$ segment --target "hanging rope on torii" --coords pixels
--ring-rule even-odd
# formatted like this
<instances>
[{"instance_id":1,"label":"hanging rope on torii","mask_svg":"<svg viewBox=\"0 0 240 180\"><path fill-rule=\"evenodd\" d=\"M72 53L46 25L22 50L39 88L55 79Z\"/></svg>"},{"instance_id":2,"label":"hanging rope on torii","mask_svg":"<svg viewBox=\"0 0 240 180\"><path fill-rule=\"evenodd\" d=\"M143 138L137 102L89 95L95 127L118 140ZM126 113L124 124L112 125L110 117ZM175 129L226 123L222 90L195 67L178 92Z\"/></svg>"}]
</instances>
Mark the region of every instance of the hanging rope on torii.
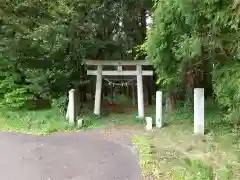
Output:
<instances>
[{"instance_id":1,"label":"hanging rope on torii","mask_svg":"<svg viewBox=\"0 0 240 180\"><path fill-rule=\"evenodd\" d=\"M105 77L102 78L107 82L109 86L114 86L112 87L119 86L123 86L121 87L126 86L127 86L131 83L137 79L135 78L131 79L127 81L125 80L125 82L122 81L124 81L122 78L121 81L123 82L119 83L117 83L115 82L120 80L117 80L114 82L111 80Z\"/></svg>"},{"instance_id":2,"label":"hanging rope on torii","mask_svg":"<svg viewBox=\"0 0 240 180\"><path fill-rule=\"evenodd\" d=\"M138 117L140 118L144 118L144 108L143 87L143 76L153 76L153 71L151 70L142 70L142 66L151 65L153 65L149 62L144 60L126 61L111 61L91 60L87 60L85 65L97 66L97 70L87 70L87 75L96 75L96 86L95 95L94 114L96 115L100 115L101 103L102 83L103 77L106 76L135 76L137 77L133 79L130 81L137 79L137 85L138 113ZM117 70L103 70L103 66L117 66ZM136 70L122 70L123 65L124 66L136 66ZM114 83L117 85L125 85L122 83ZM112 82L105 78L103 79L109 81L110 84Z\"/></svg>"}]
</instances>

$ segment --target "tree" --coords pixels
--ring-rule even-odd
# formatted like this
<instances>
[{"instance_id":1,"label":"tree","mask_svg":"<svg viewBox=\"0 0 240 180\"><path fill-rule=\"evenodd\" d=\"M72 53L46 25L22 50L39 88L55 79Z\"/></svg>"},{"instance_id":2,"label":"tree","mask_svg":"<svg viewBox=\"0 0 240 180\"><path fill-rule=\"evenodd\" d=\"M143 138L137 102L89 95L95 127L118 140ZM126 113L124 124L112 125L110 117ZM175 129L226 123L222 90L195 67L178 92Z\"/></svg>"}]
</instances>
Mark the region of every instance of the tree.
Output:
<instances>
[{"instance_id":1,"label":"tree","mask_svg":"<svg viewBox=\"0 0 240 180\"><path fill-rule=\"evenodd\" d=\"M149 32L145 46L149 59L153 61L159 78L158 81L168 92L173 92L182 87L189 97L194 87L205 87L214 86L214 91L220 104L225 104L228 99L227 107L232 107L240 102L238 99L233 98L240 95L240 91L234 85L234 91L232 84L219 85L223 82L223 73L219 72L225 72L228 67L235 67L234 69L230 68L233 73L229 73L228 78L235 78L235 83L239 76L235 74L236 70L239 66L239 39L240 35L239 30L240 15L239 10L239 4L233 1L211 0L195 1L197 0L160 0L155 2L155 9L153 15L153 25ZM222 92L229 92L232 98L227 98ZM234 99L237 101L232 101L229 99ZM212 72L214 77L212 78Z\"/></svg>"},{"instance_id":2,"label":"tree","mask_svg":"<svg viewBox=\"0 0 240 180\"><path fill-rule=\"evenodd\" d=\"M24 0L6 0L0 3L0 37L1 77L0 83L2 104L14 107L21 107L28 106L30 102L40 99L47 99L58 98L68 91L72 87L81 89L81 92L86 92L86 86L84 85L86 80L86 73L84 65L84 59L133 59L135 46L142 43L146 35L145 18L146 11L148 10L150 1L143 0L139 1L133 0L129 1L97 0L55 0L51 1L39 0L30 1ZM129 29L126 27L132 24L135 24Z\"/></svg>"},{"instance_id":3,"label":"tree","mask_svg":"<svg viewBox=\"0 0 240 180\"><path fill-rule=\"evenodd\" d=\"M79 79L79 73L81 73L81 61L85 58L86 50L90 45L89 39L92 35L91 29L86 21L87 17L85 13L89 10L91 2L82 0L70 1L63 1L59 0L53 1L40 1L42 0L28 1L21 0L17 1L7 0L0 4L1 24L0 32L1 44L1 51L3 61L1 66L6 73L1 73L1 86L3 97L2 103L12 106L24 106L30 100L42 98L50 98L57 95L60 92L66 92L69 86L78 86L80 82ZM26 94L29 94L28 98L26 98Z\"/></svg>"}]
</instances>

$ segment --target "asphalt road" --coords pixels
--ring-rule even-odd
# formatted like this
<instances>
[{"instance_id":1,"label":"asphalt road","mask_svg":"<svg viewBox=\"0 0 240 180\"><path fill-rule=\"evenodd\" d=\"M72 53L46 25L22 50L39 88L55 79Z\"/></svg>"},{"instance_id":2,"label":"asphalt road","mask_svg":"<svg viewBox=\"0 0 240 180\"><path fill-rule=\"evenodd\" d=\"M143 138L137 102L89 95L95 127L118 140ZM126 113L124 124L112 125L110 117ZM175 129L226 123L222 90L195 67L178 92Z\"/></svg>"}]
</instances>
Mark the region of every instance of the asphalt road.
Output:
<instances>
[{"instance_id":1,"label":"asphalt road","mask_svg":"<svg viewBox=\"0 0 240 180\"><path fill-rule=\"evenodd\" d=\"M122 141L115 141L114 137L112 140L103 137L100 133L92 131L87 132L73 133L60 133L50 136L36 136L14 133L0 133L0 180L141 180L141 171L139 166L137 154L130 144Z\"/></svg>"}]
</instances>

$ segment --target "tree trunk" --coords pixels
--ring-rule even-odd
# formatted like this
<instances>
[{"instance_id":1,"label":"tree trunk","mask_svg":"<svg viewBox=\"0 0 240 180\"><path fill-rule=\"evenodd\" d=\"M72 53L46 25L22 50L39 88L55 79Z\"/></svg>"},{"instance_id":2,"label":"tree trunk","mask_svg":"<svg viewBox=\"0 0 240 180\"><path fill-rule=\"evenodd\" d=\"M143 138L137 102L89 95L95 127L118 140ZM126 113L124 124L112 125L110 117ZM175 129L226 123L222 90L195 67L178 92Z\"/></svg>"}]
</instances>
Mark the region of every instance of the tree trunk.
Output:
<instances>
[{"instance_id":1,"label":"tree trunk","mask_svg":"<svg viewBox=\"0 0 240 180\"><path fill-rule=\"evenodd\" d=\"M132 92L131 85L128 84L127 89L127 93L128 97L132 99Z\"/></svg>"},{"instance_id":2,"label":"tree trunk","mask_svg":"<svg viewBox=\"0 0 240 180\"><path fill-rule=\"evenodd\" d=\"M147 87L147 99L148 105L152 105L152 88L153 84L152 77L147 77L148 82Z\"/></svg>"},{"instance_id":3,"label":"tree trunk","mask_svg":"<svg viewBox=\"0 0 240 180\"><path fill-rule=\"evenodd\" d=\"M106 84L104 84L103 87L104 96L107 97L109 93L108 92L108 88Z\"/></svg>"},{"instance_id":4,"label":"tree trunk","mask_svg":"<svg viewBox=\"0 0 240 180\"><path fill-rule=\"evenodd\" d=\"M167 117L170 117L172 113L176 103L175 97L175 93L171 92L169 92L168 94L167 92L166 101L166 113Z\"/></svg>"},{"instance_id":5,"label":"tree trunk","mask_svg":"<svg viewBox=\"0 0 240 180\"><path fill-rule=\"evenodd\" d=\"M132 84L132 100L134 107L136 104L136 94L135 81L133 81Z\"/></svg>"}]
</instances>

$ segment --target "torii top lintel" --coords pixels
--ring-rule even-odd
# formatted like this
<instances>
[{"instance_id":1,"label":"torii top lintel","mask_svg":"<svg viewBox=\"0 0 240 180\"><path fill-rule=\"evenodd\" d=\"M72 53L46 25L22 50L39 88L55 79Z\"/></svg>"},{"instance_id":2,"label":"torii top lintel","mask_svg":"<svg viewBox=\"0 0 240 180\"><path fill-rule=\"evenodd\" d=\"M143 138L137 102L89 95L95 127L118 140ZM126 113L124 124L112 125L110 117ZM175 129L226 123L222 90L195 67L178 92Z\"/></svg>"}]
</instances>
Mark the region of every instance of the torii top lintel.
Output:
<instances>
[{"instance_id":1,"label":"torii top lintel","mask_svg":"<svg viewBox=\"0 0 240 180\"><path fill-rule=\"evenodd\" d=\"M152 65L152 63L148 61L144 60L135 60L129 61L121 60L123 61L113 60L87 60L85 61L86 65L96 65L111 66L129 66L144 65L142 66L147 65Z\"/></svg>"}]
</instances>

